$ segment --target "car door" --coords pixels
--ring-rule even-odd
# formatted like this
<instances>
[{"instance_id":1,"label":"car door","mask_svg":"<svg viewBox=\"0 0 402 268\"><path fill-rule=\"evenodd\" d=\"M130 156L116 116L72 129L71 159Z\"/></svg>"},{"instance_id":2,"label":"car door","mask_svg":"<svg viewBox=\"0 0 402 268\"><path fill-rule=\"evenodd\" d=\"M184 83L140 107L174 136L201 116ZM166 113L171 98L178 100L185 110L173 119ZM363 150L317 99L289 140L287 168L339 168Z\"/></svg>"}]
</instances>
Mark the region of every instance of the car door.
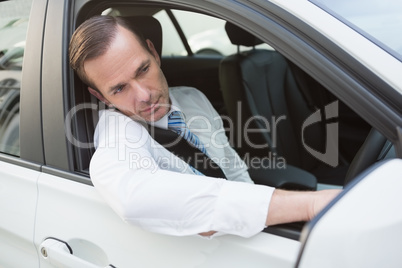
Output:
<instances>
[{"instance_id":1,"label":"car door","mask_svg":"<svg viewBox=\"0 0 402 268\"><path fill-rule=\"evenodd\" d=\"M249 239L230 236L219 237L209 240L197 236L185 237L174 237L147 232L138 227L126 224L113 212L98 194L92 184L85 168L77 168L83 159L81 149L86 146L91 147L90 142L78 145L80 150L76 150L77 144L71 144L71 136L78 137L80 122L75 122L76 114L81 109L97 110L97 104L90 103L86 106L76 106L74 101L77 93L86 88L80 88L69 67L66 59L68 43L73 30L79 22L92 15L99 14L110 6L107 1L69 1L64 3L56 0L49 0L47 8L41 71L41 109L44 161L37 183L38 192L34 242L42 267L53 267L57 266L76 267L110 266L121 267L221 267L225 266L238 267L268 267L294 267L301 243L281 235L274 235L263 232ZM248 20L257 11L239 5L231 1L222 2L176 1L177 7L183 8L190 4L202 11L215 12L219 6L221 14L234 20L239 19L244 25L257 26ZM264 9L260 9L259 23L273 23L267 19ZM143 1L131 1L129 6L139 10L145 5ZM263 35L278 37L260 27L258 33ZM312 62L313 70L320 69L316 65ZM277 44L286 44L285 38ZM84 131L83 136L92 134ZM289 45L283 48L296 48ZM154 1L152 7L160 2ZM271 13L276 10L270 6Z\"/></svg>"},{"instance_id":2,"label":"car door","mask_svg":"<svg viewBox=\"0 0 402 268\"><path fill-rule=\"evenodd\" d=\"M82 160L79 151L90 144L73 144L71 137L78 133L75 122L80 109L97 109L91 103L87 106L69 106L74 85L73 76L66 59L68 43L75 23L71 18L82 19L95 10L99 12L106 7L103 2L89 1L78 1L70 4L55 0L48 1L43 42L41 102L41 108L44 156L46 160L37 179L37 208L35 222L34 244L38 253L41 267L110 267L220 267L224 266L243 267L253 261L253 267L265 267L268 262L280 267L292 267L299 249L299 241L266 233L262 233L250 239L230 236L221 237L210 240L198 236L182 237L174 237L148 232L137 226L132 226L122 221L104 201L93 187L86 169L77 168L76 163ZM283 253L278 256L278 250ZM70 16L72 11L75 16ZM77 146L81 146L78 151Z\"/></svg>"}]
</instances>

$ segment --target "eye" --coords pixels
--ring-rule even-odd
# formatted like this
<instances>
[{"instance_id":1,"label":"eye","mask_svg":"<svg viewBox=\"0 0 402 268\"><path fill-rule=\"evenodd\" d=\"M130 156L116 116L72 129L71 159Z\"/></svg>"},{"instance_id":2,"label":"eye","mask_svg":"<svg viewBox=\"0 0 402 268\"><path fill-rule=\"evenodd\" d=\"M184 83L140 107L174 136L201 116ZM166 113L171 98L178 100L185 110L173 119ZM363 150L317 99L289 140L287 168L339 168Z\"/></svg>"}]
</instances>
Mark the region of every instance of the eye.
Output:
<instances>
[{"instance_id":1,"label":"eye","mask_svg":"<svg viewBox=\"0 0 402 268\"><path fill-rule=\"evenodd\" d=\"M122 92L125 86L123 85L122 85L118 87L114 90L113 95L114 93L114 95L119 93Z\"/></svg>"},{"instance_id":2,"label":"eye","mask_svg":"<svg viewBox=\"0 0 402 268\"><path fill-rule=\"evenodd\" d=\"M151 66L147 65L141 70L142 73L146 73L149 69L149 67Z\"/></svg>"}]
</instances>

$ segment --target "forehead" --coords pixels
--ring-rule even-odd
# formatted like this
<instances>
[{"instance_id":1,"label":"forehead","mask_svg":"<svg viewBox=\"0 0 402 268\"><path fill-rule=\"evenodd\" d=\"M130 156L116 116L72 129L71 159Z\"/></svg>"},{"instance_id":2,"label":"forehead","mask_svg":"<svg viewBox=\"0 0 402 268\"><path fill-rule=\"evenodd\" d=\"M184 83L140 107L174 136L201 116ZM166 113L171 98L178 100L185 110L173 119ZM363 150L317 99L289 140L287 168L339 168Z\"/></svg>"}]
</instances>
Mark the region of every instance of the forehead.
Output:
<instances>
[{"instance_id":1,"label":"forehead","mask_svg":"<svg viewBox=\"0 0 402 268\"><path fill-rule=\"evenodd\" d=\"M147 51L146 44L143 44L138 36L134 33L128 29L118 24L117 23L116 28L112 28L109 30L115 32L111 35L104 37L110 40L105 40L104 45L100 44L101 45L95 45L93 49L99 49L99 52L93 52L88 54L89 58L84 59L83 65L87 61L101 57L108 53L119 50L123 52L128 52L130 49L141 52ZM89 35L87 38L91 38ZM102 41L97 40L101 43Z\"/></svg>"},{"instance_id":2,"label":"forehead","mask_svg":"<svg viewBox=\"0 0 402 268\"><path fill-rule=\"evenodd\" d=\"M115 81L118 80L122 80L129 70L132 74L135 69L140 66L143 62L149 58L149 53L141 44L138 37L124 27L118 26L116 33L107 50L101 55L93 59L89 59L84 62L84 70L88 78L99 90L107 84L114 83L121 83L125 81Z\"/></svg>"}]
</instances>

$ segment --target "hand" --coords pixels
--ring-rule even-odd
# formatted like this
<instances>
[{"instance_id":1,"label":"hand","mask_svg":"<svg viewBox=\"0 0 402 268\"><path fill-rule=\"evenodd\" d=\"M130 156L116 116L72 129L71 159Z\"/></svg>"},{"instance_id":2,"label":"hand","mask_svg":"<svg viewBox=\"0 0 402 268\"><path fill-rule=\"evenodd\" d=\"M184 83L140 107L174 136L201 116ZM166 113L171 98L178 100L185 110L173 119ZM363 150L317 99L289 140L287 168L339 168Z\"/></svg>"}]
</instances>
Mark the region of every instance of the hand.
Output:
<instances>
[{"instance_id":1,"label":"hand","mask_svg":"<svg viewBox=\"0 0 402 268\"><path fill-rule=\"evenodd\" d=\"M208 237L211 236L217 232L215 231L211 231L207 232L204 232L199 234L199 235Z\"/></svg>"},{"instance_id":2,"label":"hand","mask_svg":"<svg viewBox=\"0 0 402 268\"><path fill-rule=\"evenodd\" d=\"M314 192L310 191L306 192L300 191L289 191L276 189L273 194L271 200L266 221L266 226L300 221L309 221L319 213L335 196L339 194L341 190L335 189L318 191Z\"/></svg>"}]
</instances>

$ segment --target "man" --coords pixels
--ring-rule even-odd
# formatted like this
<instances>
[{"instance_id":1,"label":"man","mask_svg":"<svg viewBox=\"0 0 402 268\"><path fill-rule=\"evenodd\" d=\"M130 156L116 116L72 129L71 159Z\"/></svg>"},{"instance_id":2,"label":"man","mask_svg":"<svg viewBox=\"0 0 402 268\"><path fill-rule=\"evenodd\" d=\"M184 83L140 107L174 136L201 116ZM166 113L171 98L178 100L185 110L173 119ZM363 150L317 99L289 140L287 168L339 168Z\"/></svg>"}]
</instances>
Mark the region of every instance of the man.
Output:
<instances>
[{"instance_id":1,"label":"man","mask_svg":"<svg viewBox=\"0 0 402 268\"><path fill-rule=\"evenodd\" d=\"M220 121L212 122L218 115L204 95L195 89L183 87L169 89L167 82L160 68L160 58L151 41L145 40L122 19L105 16L96 16L83 23L75 32L70 43L70 64L88 88L91 93L110 107L114 107L118 111L108 110L102 112L95 134L96 151L91 161L90 172L93 184L106 201L125 221L139 226L150 231L172 235L189 235L200 234L204 236L231 234L248 237L260 232L265 226L295 221L308 221L316 214L339 192L330 190L317 192L296 192L277 190L271 187L253 184L244 166L233 164L241 162L240 158L228 144ZM150 136L143 122L168 129L170 116L176 111L184 112L187 123L191 122L197 139L210 157L229 160L229 165L220 164L228 180L219 179L197 175L197 169L186 164L157 143ZM203 120L192 120L200 115Z\"/></svg>"}]
</instances>

